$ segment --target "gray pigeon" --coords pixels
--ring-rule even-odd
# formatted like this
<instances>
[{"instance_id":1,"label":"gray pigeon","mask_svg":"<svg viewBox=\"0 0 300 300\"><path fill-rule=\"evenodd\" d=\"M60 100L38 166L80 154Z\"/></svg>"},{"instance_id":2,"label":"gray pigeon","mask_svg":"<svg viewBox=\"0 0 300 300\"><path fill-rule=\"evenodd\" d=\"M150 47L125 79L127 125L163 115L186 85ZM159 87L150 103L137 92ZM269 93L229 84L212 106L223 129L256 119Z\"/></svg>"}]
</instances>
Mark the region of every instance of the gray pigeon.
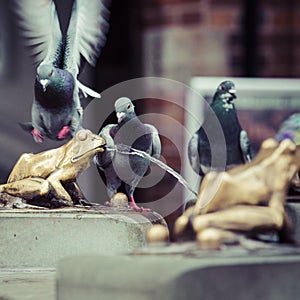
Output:
<instances>
[{"instance_id":1,"label":"gray pigeon","mask_svg":"<svg viewBox=\"0 0 300 300\"><path fill-rule=\"evenodd\" d=\"M234 83L230 81L223 81L218 87L214 95L210 108L206 113L204 122L200 128L195 133L189 142L188 149L188 156L192 167L195 172L201 176L205 175L212 168L216 170L228 169L230 167L248 162L252 160L251 149L250 142L246 131L241 128L233 102L236 97L236 89ZM217 139L215 134L218 130L216 125L220 125L225 139L225 145L220 145L220 140ZM213 153L216 157L215 165L212 167L212 155L211 151L212 147L217 152ZM225 159L218 159L218 156L223 158ZM219 124L215 124L217 120Z\"/></svg>"},{"instance_id":2,"label":"gray pigeon","mask_svg":"<svg viewBox=\"0 0 300 300\"><path fill-rule=\"evenodd\" d=\"M106 140L106 151L95 157L94 161L100 174L104 173L106 181L107 192L110 199L118 190L123 184L126 193L130 201L130 207L136 210L144 210L136 204L133 195L136 187L148 169L150 161L140 156L121 153L123 150L128 153L135 153L131 148L143 151L155 158L159 158L161 151L161 143L157 129L153 126L148 124L143 124L136 115L132 101L128 98L122 97L115 102L115 109L118 120L118 124L110 124L106 126L98 134ZM112 150L116 148L122 151L121 152Z\"/></svg>"},{"instance_id":3,"label":"gray pigeon","mask_svg":"<svg viewBox=\"0 0 300 300\"><path fill-rule=\"evenodd\" d=\"M41 143L45 137L54 140L70 139L77 130L81 128L83 111L83 98L100 98L100 94L83 85L77 78L85 60L94 67L106 40L106 36L108 29L108 22L109 12L103 0L74 0L72 11L66 34L62 34L55 4L53 0L27 0L25 1L16 1L17 12L20 17L20 24L37 60L38 64L34 88L35 97L32 104L31 123L26 123L20 126L32 133L35 141Z\"/></svg>"}]
</instances>

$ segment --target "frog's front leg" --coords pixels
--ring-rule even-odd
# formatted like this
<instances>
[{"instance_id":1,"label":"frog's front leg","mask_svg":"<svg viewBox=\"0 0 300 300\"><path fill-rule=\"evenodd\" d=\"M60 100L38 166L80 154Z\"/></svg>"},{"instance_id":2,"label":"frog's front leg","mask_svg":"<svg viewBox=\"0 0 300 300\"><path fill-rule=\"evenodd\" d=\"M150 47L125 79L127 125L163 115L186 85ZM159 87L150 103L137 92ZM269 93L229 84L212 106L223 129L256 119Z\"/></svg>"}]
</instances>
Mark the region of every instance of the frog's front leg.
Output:
<instances>
[{"instance_id":1,"label":"frog's front leg","mask_svg":"<svg viewBox=\"0 0 300 300\"><path fill-rule=\"evenodd\" d=\"M76 182L77 181L68 181L70 182L63 183L63 185L71 197L72 199L74 204L76 203L80 203L81 201L85 201L86 199L83 193L80 188Z\"/></svg>"},{"instance_id":2,"label":"frog's front leg","mask_svg":"<svg viewBox=\"0 0 300 300\"><path fill-rule=\"evenodd\" d=\"M62 177L61 176L61 170L59 170L48 177L47 180L50 184L52 188L52 191L53 195L56 199L60 199L72 202L72 198L71 197L67 191L63 186L61 182Z\"/></svg>"}]
</instances>

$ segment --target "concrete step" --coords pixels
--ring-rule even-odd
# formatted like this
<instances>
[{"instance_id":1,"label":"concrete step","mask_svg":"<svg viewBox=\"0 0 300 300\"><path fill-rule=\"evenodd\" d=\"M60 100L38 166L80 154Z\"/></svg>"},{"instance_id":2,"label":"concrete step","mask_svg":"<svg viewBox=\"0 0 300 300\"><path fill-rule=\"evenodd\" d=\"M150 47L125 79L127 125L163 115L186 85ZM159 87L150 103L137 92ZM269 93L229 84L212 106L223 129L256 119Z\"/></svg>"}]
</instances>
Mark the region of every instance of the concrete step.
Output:
<instances>
[{"instance_id":1,"label":"concrete step","mask_svg":"<svg viewBox=\"0 0 300 300\"><path fill-rule=\"evenodd\" d=\"M116 257L97 256L70 258L64 259L59 266L57 272L57 300L80 300L84 299L93 300L113 300L117 299L128 300L151 300L155 299L174 300L198 299L213 300L217 299L228 300L251 300L255 299L274 300L293 300L298 299L300 292L298 281L300 274L300 257L299 252L293 253L292 248L289 253L285 251L269 255L267 250L263 255L252 253L241 253L233 251L229 257L228 253L217 252L213 254L205 252L191 253L185 255L181 254L156 254L152 252L150 255L114 256Z\"/></svg>"}]
</instances>

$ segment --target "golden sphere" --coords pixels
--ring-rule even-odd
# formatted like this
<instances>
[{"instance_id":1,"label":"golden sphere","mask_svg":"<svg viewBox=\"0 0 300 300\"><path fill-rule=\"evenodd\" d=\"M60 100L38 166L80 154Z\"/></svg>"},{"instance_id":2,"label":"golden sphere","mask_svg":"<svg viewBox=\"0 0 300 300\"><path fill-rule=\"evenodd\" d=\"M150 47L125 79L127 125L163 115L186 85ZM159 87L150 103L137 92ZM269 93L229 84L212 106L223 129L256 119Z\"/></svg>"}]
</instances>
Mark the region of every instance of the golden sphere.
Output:
<instances>
[{"instance_id":1,"label":"golden sphere","mask_svg":"<svg viewBox=\"0 0 300 300\"><path fill-rule=\"evenodd\" d=\"M169 231L167 227L159 224L155 224L147 230L146 237L147 243L165 243L169 241Z\"/></svg>"},{"instance_id":2,"label":"golden sphere","mask_svg":"<svg viewBox=\"0 0 300 300\"><path fill-rule=\"evenodd\" d=\"M189 220L188 216L184 215L182 215L176 219L174 227L174 231L176 235L178 235L184 232L184 231L187 227L189 222Z\"/></svg>"},{"instance_id":3,"label":"golden sphere","mask_svg":"<svg viewBox=\"0 0 300 300\"><path fill-rule=\"evenodd\" d=\"M110 201L111 205L111 207L128 207L128 197L123 193L117 192L119 193L114 194L111 199Z\"/></svg>"},{"instance_id":4,"label":"golden sphere","mask_svg":"<svg viewBox=\"0 0 300 300\"><path fill-rule=\"evenodd\" d=\"M213 250L217 250L221 248L221 244L222 244L221 240L221 236L219 230L214 228L209 228L207 229L206 229L197 233L197 240L201 248L206 249Z\"/></svg>"}]
</instances>

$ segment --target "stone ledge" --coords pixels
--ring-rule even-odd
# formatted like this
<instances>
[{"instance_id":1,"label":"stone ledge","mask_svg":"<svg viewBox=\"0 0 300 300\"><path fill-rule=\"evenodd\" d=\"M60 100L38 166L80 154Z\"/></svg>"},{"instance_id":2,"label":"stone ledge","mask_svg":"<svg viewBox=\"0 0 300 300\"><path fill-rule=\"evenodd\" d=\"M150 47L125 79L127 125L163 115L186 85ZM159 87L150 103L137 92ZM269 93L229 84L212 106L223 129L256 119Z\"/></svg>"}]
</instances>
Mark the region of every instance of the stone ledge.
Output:
<instances>
[{"instance_id":1,"label":"stone ledge","mask_svg":"<svg viewBox=\"0 0 300 300\"><path fill-rule=\"evenodd\" d=\"M291 255L260 256L255 254L235 257L224 257L221 253L211 257L204 255L197 257L178 255L118 256L113 257L99 256L68 258L60 262L57 272L57 300L98 299L108 300L112 299L135 300L151 300L156 299L173 300L200 299L213 300L217 299L230 300L236 299L241 300L259 299L270 300L280 299L295 300L300 293L300 287L298 280L300 273L300 255Z\"/></svg>"},{"instance_id":2,"label":"stone ledge","mask_svg":"<svg viewBox=\"0 0 300 300\"><path fill-rule=\"evenodd\" d=\"M21 270L0 270L0 300L22 300L26 299L37 300L56 300L55 283L55 270L39 270L35 269L29 270Z\"/></svg>"},{"instance_id":3,"label":"stone ledge","mask_svg":"<svg viewBox=\"0 0 300 300\"><path fill-rule=\"evenodd\" d=\"M162 217L155 213L149 213L147 218L145 215L133 211L119 212L116 210L105 209L105 211L96 211L77 209L35 210L15 210L0 210L0 225L1 229L0 234L0 251L1 255L0 264L0 268L4 268L11 269L16 268L20 269L25 268L55 268L59 260L66 256L79 255L90 255L97 254L114 255L122 253L127 253L136 248L144 246L146 242L145 237L146 230L151 226L153 221L162 220Z\"/></svg>"}]
</instances>

